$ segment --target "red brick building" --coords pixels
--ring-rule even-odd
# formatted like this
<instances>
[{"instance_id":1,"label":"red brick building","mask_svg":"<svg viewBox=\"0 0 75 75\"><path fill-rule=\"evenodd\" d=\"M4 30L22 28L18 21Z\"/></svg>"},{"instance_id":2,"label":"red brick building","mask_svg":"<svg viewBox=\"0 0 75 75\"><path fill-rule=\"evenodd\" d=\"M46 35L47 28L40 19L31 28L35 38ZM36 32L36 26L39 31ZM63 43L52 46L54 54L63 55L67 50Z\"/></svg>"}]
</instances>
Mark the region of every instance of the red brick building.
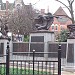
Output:
<instances>
[{"instance_id":1,"label":"red brick building","mask_svg":"<svg viewBox=\"0 0 75 75\"><path fill-rule=\"evenodd\" d=\"M62 30L67 29L67 25L71 24L72 23L70 19L65 16L59 16L58 20L57 18L54 18L54 21L50 28L50 31L59 32ZM64 10L63 11L62 7L57 8L59 9L53 14L56 15L67 15L68 16Z\"/></svg>"}]
</instances>

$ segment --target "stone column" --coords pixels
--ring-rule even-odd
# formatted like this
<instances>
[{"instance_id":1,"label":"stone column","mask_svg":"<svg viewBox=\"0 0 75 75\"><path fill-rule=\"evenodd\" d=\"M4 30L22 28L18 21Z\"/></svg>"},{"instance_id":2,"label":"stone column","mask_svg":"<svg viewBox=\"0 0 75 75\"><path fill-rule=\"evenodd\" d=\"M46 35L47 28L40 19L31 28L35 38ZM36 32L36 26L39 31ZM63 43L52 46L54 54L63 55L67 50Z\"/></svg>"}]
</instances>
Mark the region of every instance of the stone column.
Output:
<instances>
[{"instance_id":1,"label":"stone column","mask_svg":"<svg viewBox=\"0 0 75 75\"><path fill-rule=\"evenodd\" d=\"M3 54L1 54L5 56L0 57L0 62L6 62L6 55L5 57L6 53L7 45L7 40L3 39L0 39L0 43L4 44L3 45ZM0 49L1 49L1 48L0 47Z\"/></svg>"},{"instance_id":2,"label":"stone column","mask_svg":"<svg viewBox=\"0 0 75 75\"><path fill-rule=\"evenodd\" d=\"M75 39L67 39L67 44L66 57L66 67L69 71L70 70L74 71L75 69Z\"/></svg>"}]
</instances>

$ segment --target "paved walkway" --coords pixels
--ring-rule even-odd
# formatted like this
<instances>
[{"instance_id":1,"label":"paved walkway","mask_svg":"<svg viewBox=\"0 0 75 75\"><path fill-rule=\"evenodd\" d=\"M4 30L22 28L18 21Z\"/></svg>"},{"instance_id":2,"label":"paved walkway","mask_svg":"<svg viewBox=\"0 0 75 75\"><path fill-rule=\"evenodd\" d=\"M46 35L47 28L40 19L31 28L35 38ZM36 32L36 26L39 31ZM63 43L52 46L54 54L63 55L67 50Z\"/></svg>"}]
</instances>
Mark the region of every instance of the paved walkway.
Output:
<instances>
[{"instance_id":1,"label":"paved walkway","mask_svg":"<svg viewBox=\"0 0 75 75\"><path fill-rule=\"evenodd\" d=\"M62 70L61 75L75 75L75 72L71 72L63 71Z\"/></svg>"}]
</instances>

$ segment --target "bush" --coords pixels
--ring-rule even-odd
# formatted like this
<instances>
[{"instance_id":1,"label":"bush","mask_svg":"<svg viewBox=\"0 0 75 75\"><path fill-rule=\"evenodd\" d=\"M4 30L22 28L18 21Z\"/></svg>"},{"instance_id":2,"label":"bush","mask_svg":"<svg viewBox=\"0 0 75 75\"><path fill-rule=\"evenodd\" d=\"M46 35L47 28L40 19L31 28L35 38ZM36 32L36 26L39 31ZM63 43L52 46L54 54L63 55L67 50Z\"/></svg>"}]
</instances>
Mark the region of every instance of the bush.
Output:
<instances>
[{"instance_id":1,"label":"bush","mask_svg":"<svg viewBox=\"0 0 75 75\"><path fill-rule=\"evenodd\" d=\"M29 42L29 35L24 35L24 42Z\"/></svg>"}]
</instances>

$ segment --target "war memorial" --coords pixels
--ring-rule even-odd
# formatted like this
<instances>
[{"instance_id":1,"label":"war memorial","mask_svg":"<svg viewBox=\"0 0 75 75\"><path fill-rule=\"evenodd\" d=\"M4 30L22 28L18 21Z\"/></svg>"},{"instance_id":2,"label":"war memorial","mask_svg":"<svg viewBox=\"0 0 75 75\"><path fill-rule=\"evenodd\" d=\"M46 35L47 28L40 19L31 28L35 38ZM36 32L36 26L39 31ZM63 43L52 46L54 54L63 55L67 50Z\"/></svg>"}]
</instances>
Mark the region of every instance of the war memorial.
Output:
<instances>
[{"instance_id":1,"label":"war memorial","mask_svg":"<svg viewBox=\"0 0 75 75\"><path fill-rule=\"evenodd\" d=\"M26 64L28 68L28 64L31 68L28 69L34 68L33 69L33 75L34 75L34 70L37 66L41 68L42 66L42 72L44 68L45 70L46 68L46 73L48 68L49 71L49 67L51 68L54 75L55 75L56 72L58 75L62 74L61 73L62 68L63 70L67 70L71 71L70 70L74 72L75 68L75 31L74 33L75 29L75 25L68 25L69 32L68 34L67 45L64 45L60 47L65 47L65 50L62 50L60 49L62 51L60 55L59 52L57 56L57 54L48 54L51 53L57 53L59 49L58 49L59 43L60 42L57 42L57 46L54 44L52 44L56 41L55 40L54 32L51 32L47 29L49 29L51 24L53 23L54 19L54 17L58 18L55 16L54 16L50 13L43 15L38 15L35 19L35 23L36 31L30 33L30 36L29 43L27 43L27 45L28 49L26 48L28 51L26 52L31 52L31 53L33 52L33 58L29 53L28 56L24 51L22 52L17 52L18 46L20 47L19 43L16 45L13 44L15 43L12 43L11 37L6 34L9 32L7 24L5 25L7 26L2 27L2 25L0 26L1 28L0 42L0 46L1 54L6 55L10 53L11 53L10 56L10 60L5 56L1 56L0 58L1 64L5 63L6 64L6 68L7 74L5 75L9 75L8 74L10 70L9 69L9 64L11 59L11 63L12 61L14 68L16 63L17 67L20 67L21 69L25 67L26 69ZM33 63L35 62L34 58L34 53L36 53L38 52L40 53L36 56L35 57L37 60L36 62L38 63ZM41 53L47 53L45 54L39 54ZM64 59L64 61L60 60L63 59ZM9 49L8 47L10 47L10 51ZM34 50L36 51L34 52L33 50ZM38 64L39 62L40 66ZM25 65L24 67L22 66ZM62 67L63 64L63 69ZM17 71L18 73L18 68ZM8 44L9 42L9 46ZM20 49L22 49L21 47ZM26 55L24 55L25 53ZM54 61L54 65L53 63ZM25 44L26 46L26 43ZM61 43L60 44L61 46ZM50 64L51 63L53 64ZM22 74L22 71L21 72Z\"/></svg>"}]
</instances>

